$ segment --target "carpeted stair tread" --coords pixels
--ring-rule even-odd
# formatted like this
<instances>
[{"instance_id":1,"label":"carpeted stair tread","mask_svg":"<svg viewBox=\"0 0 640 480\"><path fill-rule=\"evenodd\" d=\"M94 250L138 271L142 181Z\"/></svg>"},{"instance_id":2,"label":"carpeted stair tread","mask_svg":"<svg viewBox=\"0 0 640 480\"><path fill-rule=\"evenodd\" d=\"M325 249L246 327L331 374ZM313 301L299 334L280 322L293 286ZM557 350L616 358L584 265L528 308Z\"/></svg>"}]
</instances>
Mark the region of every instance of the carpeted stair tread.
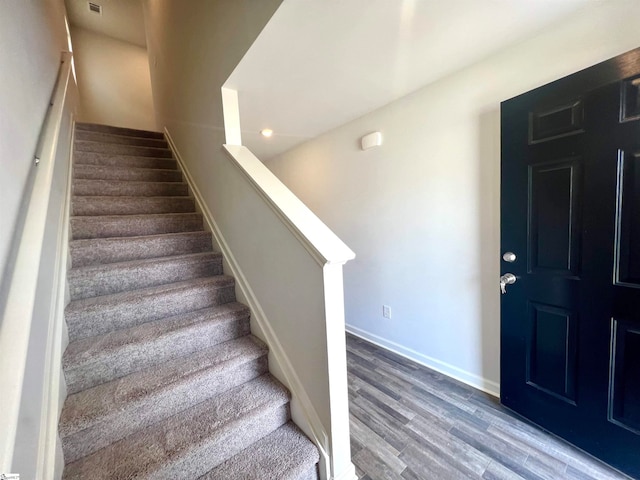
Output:
<instances>
[{"instance_id":1,"label":"carpeted stair tread","mask_svg":"<svg viewBox=\"0 0 640 480\"><path fill-rule=\"evenodd\" d=\"M289 421L288 393L284 387L267 374L256 379L239 386L137 432L66 466L63 479L90 479L94 480L143 478L148 479L191 479L199 477Z\"/></svg>"},{"instance_id":2,"label":"carpeted stair tread","mask_svg":"<svg viewBox=\"0 0 640 480\"><path fill-rule=\"evenodd\" d=\"M135 197L121 196L78 196L73 198L72 205L72 216L111 215L148 214L171 213L180 213L195 212L195 202L192 197L182 196Z\"/></svg>"},{"instance_id":3,"label":"carpeted stair tread","mask_svg":"<svg viewBox=\"0 0 640 480\"><path fill-rule=\"evenodd\" d=\"M227 303L235 301L234 281L233 277L220 275L212 277L207 277L107 295L71 301L66 308L65 313L70 341L92 336L101 335L113 331L130 327L158 319Z\"/></svg>"},{"instance_id":4,"label":"carpeted stair tread","mask_svg":"<svg viewBox=\"0 0 640 480\"><path fill-rule=\"evenodd\" d=\"M172 158L159 158L139 156L123 155L116 155L92 152L74 152L74 164L109 166L148 168L176 170L178 168L177 161Z\"/></svg>"},{"instance_id":5,"label":"carpeted stair tread","mask_svg":"<svg viewBox=\"0 0 640 480\"><path fill-rule=\"evenodd\" d=\"M92 265L102 265L139 259L139 260L166 256L199 253L211 251L212 243L212 237L210 232L202 231L195 231L129 237L116 237L74 240L70 242L70 254L73 268Z\"/></svg>"},{"instance_id":6,"label":"carpeted stair tread","mask_svg":"<svg viewBox=\"0 0 640 480\"><path fill-rule=\"evenodd\" d=\"M182 182L182 173L177 170L161 169L143 168L124 166L110 166L94 165L78 164L74 166L74 179L103 180L136 181L161 182Z\"/></svg>"},{"instance_id":7,"label":"carpeted stair tread","mask_svg":"<svg viewBox=\"0 0 640 480\"><path fill-rule=\"evenodd\" d=\"M72 394L161 363L174 358L185 356L197 351L250 334L249 322L250 310L242 304L233 302L222 305L161 319L126 329L114 331L100 336L81 339L70 343L63 356L63 365L68 393Z\"/></svg>"},{"instance_id":8,"label":"carpeted stair tread","mask_svg":"<svg viewBox=\"0 0 640 480\"><path fill-rule=\"evenodd\" d=\"M72 239L77 239L138 236L193 231L199 231L203 229L203 222L201 213L172 213L166 214L113 215L106 216L82 216L70 218Z\"/></svg>"},{"instance_id":9,"label":"carpeted stair tread","mask_svg":"<svg viewBox=\"0 0 640 480\"><path fill-rule=\"evenodd\" d=\"M255 337L246 334L246 336L223 343L187 356L177 358L94 387L69 396L62 412L60 423L60 433L63 438L84 430L95 423L112 417L124 408L132 409L134 403L143 403L152 396L161 393L176 383L190 383L188 378L198 376L203 372L216 366L222 371L221 365L230 361L245 362L267 354L266 346Z\"/></svg>"},{"instance_id":10,"label":"carpeted stair tread","mask_svg":"<svg viewBox=\"0 0 640 480\"><path fill-rule=\"evenodd\" d=\"M92 266L73 268L68 272L68 281L71 300L114 294L128 290L132 290L222 274L222 255L214 252L169 256L151 259L146 259Z\"/></svg>"},{"instance_id":11,"label":"carpeted stair tread","mask_svg":"<svg viewBox=\"0 0 640 480\"><path fill-rule=\"evenodd\" d=\"M255 337L248 335L161 364L74 394L68 397L60 417L59 432L62 439L66 462L70 462L87 455L142 428L149 426L237 386L267 373L267 347Z\"/></svg>"},{"instance_id":12,"label":"carpeted stair tread","mask_svg":"<svg viewBox=\"0 0 640 480\"><path fill-rule=\"evenodd\" d=\"M213 251L212 233L204 230L204 221L163 133L77 122L75 132L70 228L69 302L64 311L69 342L62 359L67 395L58 425L65 463L63 479L119 480L138 479L318 480L318 450L290 420L290 393L268 373L268 346L251 334L249 307L236 302L234 278L223 275L222 255Z\"/></svg>"},{"instance_id":13,"label":"carpeted stair tread","mask_svg":"<svg viewBox=\"0 0 640 480\"><path fill-rule=\"evenodd\" d=\"M161 148L129 145L109 144L105 143L88 141L76 140L74 143L74 151L92 152L143 156L147 156L159 158L172 158L172 151L168 148Z\"/></svg>"},{"instance_id":14,"label":"carpeted stair tread","mask_svg":"<svg viewBox=\"0 0 640 480\"><path fill-rule=\"evenodd\" d=\"M225 480L232 479L255 480L275 479L280 480L297 480L318 479L316 464L319 460L319 454L315 445L291 422L289 422L233 457L230 458L197 480Z\"/></svg>"},{"instance_id":15,"label":"carpeted stair tread","mask_svg":"<svg viewBox=\"0 0 640 480\"><path fill-rule=\"evenodd\" d=\"M95 132L78 130L80 131L76 131L74 139L84 141L103 142L109 144L116 144L142 146L148 146L162 148L167 148L168 145L165 139L157 139L153 138L137 137L129 135L120 135L113 133Z\"/></svg>"},{"instance_id":16,"label":"carpeted stair tread","mask_svg":"<svg viewBox=\"0 0 640 480\"><path fill-rule=\"evenodd\" d=\"M83 179L74 179L72 182L72 191L75 196L80 196L84 195L91 196L187 196L189 192L187 183L181 182L167 182L129 181L97 180Z\"/></svg>"},{"instance_id":17,"label":"carpeted stair tread","mask_svg":"<svg viewBox=\"0 0 640 480\"><path fill-rule=\"evenodd\" d=\"M76 131L87 131L109 133L120 135L125 135L137 137L154 138L163 139L165 135L161 132L136 129L100 124L81 122L75 122Z\"/></svg>"}]
</instances>

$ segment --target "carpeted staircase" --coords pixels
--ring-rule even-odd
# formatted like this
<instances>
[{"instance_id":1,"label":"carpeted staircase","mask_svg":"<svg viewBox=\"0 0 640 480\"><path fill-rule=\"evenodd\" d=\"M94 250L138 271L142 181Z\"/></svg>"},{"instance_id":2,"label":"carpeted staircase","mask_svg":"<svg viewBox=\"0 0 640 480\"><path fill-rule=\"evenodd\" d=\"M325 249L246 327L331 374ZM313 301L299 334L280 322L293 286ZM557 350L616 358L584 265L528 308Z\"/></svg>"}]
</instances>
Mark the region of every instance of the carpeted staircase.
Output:
<instances>
[{"instance_id":1,"label":"carpeted staircase","mask_svg":"<svg viewBox=\"0 0 640 480\"><path fill-rule=\"evenodd\" d=\"M249 309L235 301L234 279L223 274L221 254L213 252L211 234L203 230L203 220L161 133L87 124L76 124L70 249L72 264L68 277L71 301L65 312L70 342L62 359L68 391L59 426L65 458L64 479L235 479L306 480L317 479L318 450L290 420L289 391L268 373L267 346L249 333Z\"/></svg>"}]
</instances>

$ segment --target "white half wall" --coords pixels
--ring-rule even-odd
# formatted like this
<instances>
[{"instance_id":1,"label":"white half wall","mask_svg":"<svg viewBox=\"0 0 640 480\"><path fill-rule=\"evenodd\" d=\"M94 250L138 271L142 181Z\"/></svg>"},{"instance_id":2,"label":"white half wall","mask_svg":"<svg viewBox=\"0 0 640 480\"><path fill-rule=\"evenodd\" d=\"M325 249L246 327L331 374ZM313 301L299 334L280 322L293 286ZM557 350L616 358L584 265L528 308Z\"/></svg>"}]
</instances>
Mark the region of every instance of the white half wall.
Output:
<instances>
[{"instance_id":1,"label":"white half wall","mask_svg":"<svg viewBox=\"0 0 640 480\"><path fill-rule=\"evenodd\" d=\"M60 64L61 52L68 49L64 19L65 11L62 0L41 1L0 1L0 122L0 198L2 227L0 231L0 275L4 281L8 261L23 199L34 164L34 156L38 139ZM4 307L4 282L0 282L0 315Z\"/></svg>"},{"instance_id":2,"label":"white half wall","mask_svg":"<svg viewBox=\"0 0 640 480\"><path fill-rule=\"evenodd\" d=\"M304 144L268 162L267 166L359 255L344 271L346 329L456 378L494 394L499 393L499 332L500 310L499 279L500 185L500 102L511 97L634 48L640 46L640 2L614 1L598 2L531 38ZM373 131L382 131L383 146L361 152L358 139ZM391 319L383 318L382 305L391 306Z\"/></svg>"},{"instance_id":3,"label":"white half wall","mask_svg":"<svg viewBox=\"0 0 640 480\"><path fill-rule=\"evenodd\" d=\"M147 130L157 130L153 103L147 49L78 27L72 27L71 31L80 101L78 121L105 124Z\"/></svg>"}]
</instances>

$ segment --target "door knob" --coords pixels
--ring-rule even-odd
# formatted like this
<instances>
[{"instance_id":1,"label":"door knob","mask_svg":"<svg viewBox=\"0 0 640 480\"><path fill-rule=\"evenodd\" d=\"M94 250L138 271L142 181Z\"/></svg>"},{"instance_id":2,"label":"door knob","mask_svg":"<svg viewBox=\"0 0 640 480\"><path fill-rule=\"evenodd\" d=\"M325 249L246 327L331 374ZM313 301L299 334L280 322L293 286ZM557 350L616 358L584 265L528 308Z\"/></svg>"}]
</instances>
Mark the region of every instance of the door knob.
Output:
<instances>
[{"instance_id":1,"label":"door knob","mask_svg":"<svg viewBox=\"0 0 640 480\"><path fill-rule=\"evenodd\" d=\"M517 278L514 274L510 273L506 273L500 277L500 285L501 293L504 294L506 293L506 286L509 285L513 284L516 282Z\"/></svg>"}]
</instances>

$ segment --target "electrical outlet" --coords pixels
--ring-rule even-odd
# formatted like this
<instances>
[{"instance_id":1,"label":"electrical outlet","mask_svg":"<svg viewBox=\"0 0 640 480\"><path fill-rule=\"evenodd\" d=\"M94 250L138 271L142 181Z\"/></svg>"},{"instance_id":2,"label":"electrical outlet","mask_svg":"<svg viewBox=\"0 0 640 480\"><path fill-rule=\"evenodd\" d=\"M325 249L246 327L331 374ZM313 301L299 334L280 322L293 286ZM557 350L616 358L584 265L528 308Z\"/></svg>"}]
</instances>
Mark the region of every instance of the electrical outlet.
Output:
<instances>
[{"instance_id":1,"label":"electrical outlet","mask_svg":"<svg viewBox=\"0 0 640 480\"><path fill-rule=\"evenodd\" d=\"M383 317L386 318L391 319L391 310L390 306L386 305L383 305L382 312L383 310Z\"/></svg>"}]
</instances>

